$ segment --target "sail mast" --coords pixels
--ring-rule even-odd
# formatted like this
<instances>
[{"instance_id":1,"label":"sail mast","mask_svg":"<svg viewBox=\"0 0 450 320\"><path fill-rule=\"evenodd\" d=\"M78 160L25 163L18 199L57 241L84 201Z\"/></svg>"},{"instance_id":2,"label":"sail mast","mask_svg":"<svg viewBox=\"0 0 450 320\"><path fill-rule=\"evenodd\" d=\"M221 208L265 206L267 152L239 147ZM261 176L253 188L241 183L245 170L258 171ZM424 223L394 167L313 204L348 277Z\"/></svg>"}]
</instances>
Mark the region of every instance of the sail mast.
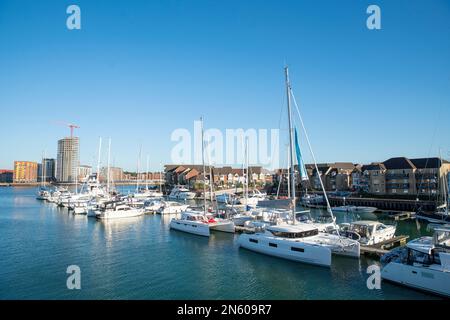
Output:
<instances>
[{"instance_id":1,"label":"sail mast","mask_svg":"<svg viewBox=\"0 0 450 320\"><path fill-rule=\"evenodd\" d=\"M288 118L289 126L289 156L290 168L291 190L292 212L292 220L295 225L295 213L296 207L295 209L296 204L295 191L295 174L293 150L293 130L292 125L291 102L291 95L290 93L291 89L289 79L288 67L286 65L285 70L286 91L287 97Z\"/></svg>"},{"instance_id":2,"label":"sail mast","mask_svg":"<svg viewBox=\"0 0 450 320\"><path fill-rule=\"evenodd\" d=\"M111 142L111 138L109 138L108 147L108 153L107 170L107 188L108 196L110 193L110 160Z\"/></svg>"},{"instance_id":3,"label":"sail mast","mask_svg":"<svg viewBox=\"0 0 450 320\"><path fill-rule=\"evenodd\" d=\"M204 215L206 216L207 207L206 202L206 171L204 157L204 134L203 121L203 117L200 118L201 124L201 133L202 157L203 174L204 178L203 186L204 202Z\"/></svg>"},{"instance_id":4,"label":"sail mast","mask_svg":"<svg viewBox=\"0 0 450 320\"><path fill-rule=\"evenodd\" d=\"M97 174L96 179L98 184L100 181L100 170L101 154L102 143L102 139L100 136L99 141L98 157L97 168Z\"/></svg>"},{"instance_id":5,"label":"sail mast","mask_svg":"<svg viewBox=\"0 0 450 320\"><path fill-rule=\"evenodd\" d=\"M140 168L141 155L142 149L142 145L141 145L139 150L139 154L137 162L137 168L136 185L136 193L140 192L139 191L139 184Z\"/></svg>"},{"instance_id":6,"label":"sail mast","mask_svg":"<svg viewBox=\"0 0 450 320\"><path fill-rule=\"evenodd\" d=\"M148 191L148 182L149 166L149 155L147 155L146 170L146 191Z\"/></svg>"}]
</instances>

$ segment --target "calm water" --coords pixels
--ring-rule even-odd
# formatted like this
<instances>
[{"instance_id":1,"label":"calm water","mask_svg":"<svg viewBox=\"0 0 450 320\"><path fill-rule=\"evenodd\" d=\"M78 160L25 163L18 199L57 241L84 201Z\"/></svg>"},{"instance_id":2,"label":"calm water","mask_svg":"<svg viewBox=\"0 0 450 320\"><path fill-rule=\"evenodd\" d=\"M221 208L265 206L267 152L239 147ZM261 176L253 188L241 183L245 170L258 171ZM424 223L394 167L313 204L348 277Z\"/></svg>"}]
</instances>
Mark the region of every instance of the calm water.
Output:
<instances>
[{"instance_id":1,"label":"calm water","mask_svg":"<svg viewBox=\"0 0 450 320\"><path fill-rule=\"evenodd\" d=\"M157 215L106 223L82 216L75 216L53 205L35 200L36 188L0 188L0 299L431 299L435 297L383 282L381 290L368 290L366 286L366 269L373 261L364 258L360 260L334 257L331 269L311 266L270 257L240 249L236 245L237 235L214 233L210 239L168 230L169 220ZM66 270L69 265L78 265L81 269L81 290L68 290L66 286ZM400 223L398 233L409 233L414 237L426 233L425 226L418 230L415 222Z\"/></svg>"}]
</instances>

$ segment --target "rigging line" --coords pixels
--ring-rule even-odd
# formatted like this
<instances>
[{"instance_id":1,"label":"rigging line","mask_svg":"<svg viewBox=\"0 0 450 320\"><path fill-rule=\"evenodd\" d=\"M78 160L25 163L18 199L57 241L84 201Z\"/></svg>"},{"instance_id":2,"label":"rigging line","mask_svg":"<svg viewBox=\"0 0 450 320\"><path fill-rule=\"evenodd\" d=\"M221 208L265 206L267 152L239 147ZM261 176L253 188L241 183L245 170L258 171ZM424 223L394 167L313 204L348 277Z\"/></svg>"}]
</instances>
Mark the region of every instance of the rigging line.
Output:
<instances>
[{"instance_id":1,"label":"rigging line","mask_svg":"<svg viewBox=\"0 0 450 320\"><path fill-rule=\"evenodd\" d=\"M435 124L434 128L431 141L430 147L428 151L427 158L424 170L427 169L428 165L429 158L431 154L435 139L437 131L439 126ZM423 180L424 171L421 176L421 178L419 186L419 190L417 190L417 200L419 200L419 196L420 190L422 188ZM442 109L442 105L440 105L437 115L437 121L433 122L435 123L439 123L439 121ZM431 193L429 193L429 200L431 200ZM414 210L417 206L417 201L414 207L414 208Z\"/></svg>"},{"instance_id":2,"label":"rigging line","mask_svg":"<svg viewBox=\"0 0 450 320\"><path fill-rule=\"evenodd\" d=\"M306 131L302 117L292 89L291 88L290 92L299 117L300 121L310 152L313 159L316 171L319 176L319 178L320 184L324 193L325 201L326 199L327 209L328 213L330 214L333 220L334 225L335 224L335 220L331 208L328 197L325 190L322 179L320 175L320 172L318 168L316 159L310 142L309 137Z\"/></svg>"}]
</instances>

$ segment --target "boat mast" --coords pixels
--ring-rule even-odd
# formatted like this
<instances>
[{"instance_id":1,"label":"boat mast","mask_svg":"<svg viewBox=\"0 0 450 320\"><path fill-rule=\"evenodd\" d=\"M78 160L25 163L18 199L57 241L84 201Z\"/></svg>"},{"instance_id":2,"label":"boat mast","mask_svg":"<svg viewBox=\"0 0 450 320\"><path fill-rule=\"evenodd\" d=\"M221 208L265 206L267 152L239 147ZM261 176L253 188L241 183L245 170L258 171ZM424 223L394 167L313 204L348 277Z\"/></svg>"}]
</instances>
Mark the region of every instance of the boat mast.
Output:
<instances>
[{"instance_id":1,"label":"boat mast","mask_svg":"<svg viewBox=\"0 0 450 320\"><path fill-rule=\"evenodd\" d=\"M287 179L287 196L290 197L290 170L289 165L290 167L290 161L289 146L287 146L287 161L288 159L287 166L287 173L286 171Z\"/></svg>"},{"instance_id":2,"label":"boat mast","mask_svg":"<svg viewBox=\"0 0 450 320\"><path fill-rule=\"evenodd\" d=\"M149 155L147 155L146 170L146 191L148 191L148 181L149 165Z\"/></svg>"},{"instance_id":3,"label":"boat mast","mask_svg":"<svg viewBox=\"0 0 450 320\"><path fill-rule=\"evenodd\" d=\"M99 141L98 157L97 170L97 175L96 177L97 183L100 183L100 169L101 155L102 139L100 136Z\"/></svg>"},{"instance_id":4,"label":"boat mast","mask_svg":"<svg viewBox=\"0 0 450 320\"><path fill-rule=\"evenodd\" d=\"M140 147L139 154L137 162L137 168L136 185L136 193L140 192L139 191L139 182L140 168L140 164L142 148L142 144Z\"/></svg>"},{"instance_id":5,"label":"boat mast","mask_svg":"<svg viewBox=\"0 0 450 320\"><path fill-rule=\"evenodd\" d=\"M295 186L295 173L293 151L293 130L292 126L291 103L291 89L289 79L289 75L288 68L286 65L285 70L286 91L287 97L288 118L289 126L289 153L290 173L291 185L292 217L292 221L295 225L295 212L296 208L295 207L296 203Z\"/></svg>"},{"instance_id":6,"label":"boat mast","mask_svg":"<svg viewBox=\"0 0 450 320\"><path fill-rule=\"evenodd\" d=\"M45 182L44 178L45 176L44 172L45 168L45 152L44 150L42 157L41 174L41 188L44 188L45 186Z\"/></svg>"},{"instance_id":7,"label":"boat mast","mask_svg":"<svg viewBox=\"0 0 450 320\"><path fill-rule=\"evenodd\" d=\"M200 118L201 124L201 133L202 157L203 174L204 178L203 186L204 202L204 215L206 216L207 211L206 196L206 171L204 157L204 134L203 121L203 117Z\"/></svg>"},{"instance_id":8,"label":"boat mast","mask_svg":"<svg viewBox=\"0 0 450 320\"><path fill-rule=\"evenodd\" d=\"M249 161L248 142L248 137L246 137L245 142L245 161L246 165L245 178L245 191L246 207L247 209L248 204L249 186Z\"/></svg>"},{"instance_id":9,"label":"boat mast","mask_svg":"<svg viewBox=\"0 0 450 320\"><path fill-rule=\"evenodd\" d=\"M208 155L209 174L210 178L210 199L212 208L214 209L213 196L213 191L214 193L213 187L214 179L212 171L212 169L209 157Z\"/></svg>"},{"instance_id":10,"label":"boat mast","mask_svg":"<svg viewBox=\"0 0 450 320\"><path fill-rule=\"evenodd\" d=\"M159 182L159 190L161 194L162 192L162 163L160 162Z\"/></svg>"},{"instance_id":11,"label":"boat mast","mask_svg":"<svg viewBox=\"0 0 450 320\"><path fill-rule=\"evenodd\" d=\"M111 142L111 138L109 138L108 149L108 154L107 171L107 190L108 196L110 193L110 160Z\"/></svg>"}]
</instances>

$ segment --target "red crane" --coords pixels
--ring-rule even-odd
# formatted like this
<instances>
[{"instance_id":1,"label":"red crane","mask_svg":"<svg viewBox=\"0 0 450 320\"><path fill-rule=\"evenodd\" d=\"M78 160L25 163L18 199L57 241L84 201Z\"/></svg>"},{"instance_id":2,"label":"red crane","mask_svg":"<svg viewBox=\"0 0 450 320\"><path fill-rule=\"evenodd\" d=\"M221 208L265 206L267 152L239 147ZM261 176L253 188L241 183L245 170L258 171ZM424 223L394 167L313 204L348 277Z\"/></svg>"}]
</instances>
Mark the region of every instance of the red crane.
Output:
<instances>
[{"instance_id":1,"label":"red crane","mask_svg":"<svg viewBox=\"0 0 450 320\"><path fill-rule=\"evenodd\" d=\"M77 125L58 121L57 124L66 126L70 128L70 137L73 138L73 132L75 128L81 128Z\"/></svg>"},{"instance_id":2,"label":"red crane","mask_svg":"<svg viewBox=\"0 0 450 320\"><path fill-rule=\"evenodd\" d=\"M80 128L80 127L74 124L68 124L66 125L70 128L71 134L70 138L71 137L72 139L73 135L73 132L74 128Z\"/></svg>"}]
</instances>

